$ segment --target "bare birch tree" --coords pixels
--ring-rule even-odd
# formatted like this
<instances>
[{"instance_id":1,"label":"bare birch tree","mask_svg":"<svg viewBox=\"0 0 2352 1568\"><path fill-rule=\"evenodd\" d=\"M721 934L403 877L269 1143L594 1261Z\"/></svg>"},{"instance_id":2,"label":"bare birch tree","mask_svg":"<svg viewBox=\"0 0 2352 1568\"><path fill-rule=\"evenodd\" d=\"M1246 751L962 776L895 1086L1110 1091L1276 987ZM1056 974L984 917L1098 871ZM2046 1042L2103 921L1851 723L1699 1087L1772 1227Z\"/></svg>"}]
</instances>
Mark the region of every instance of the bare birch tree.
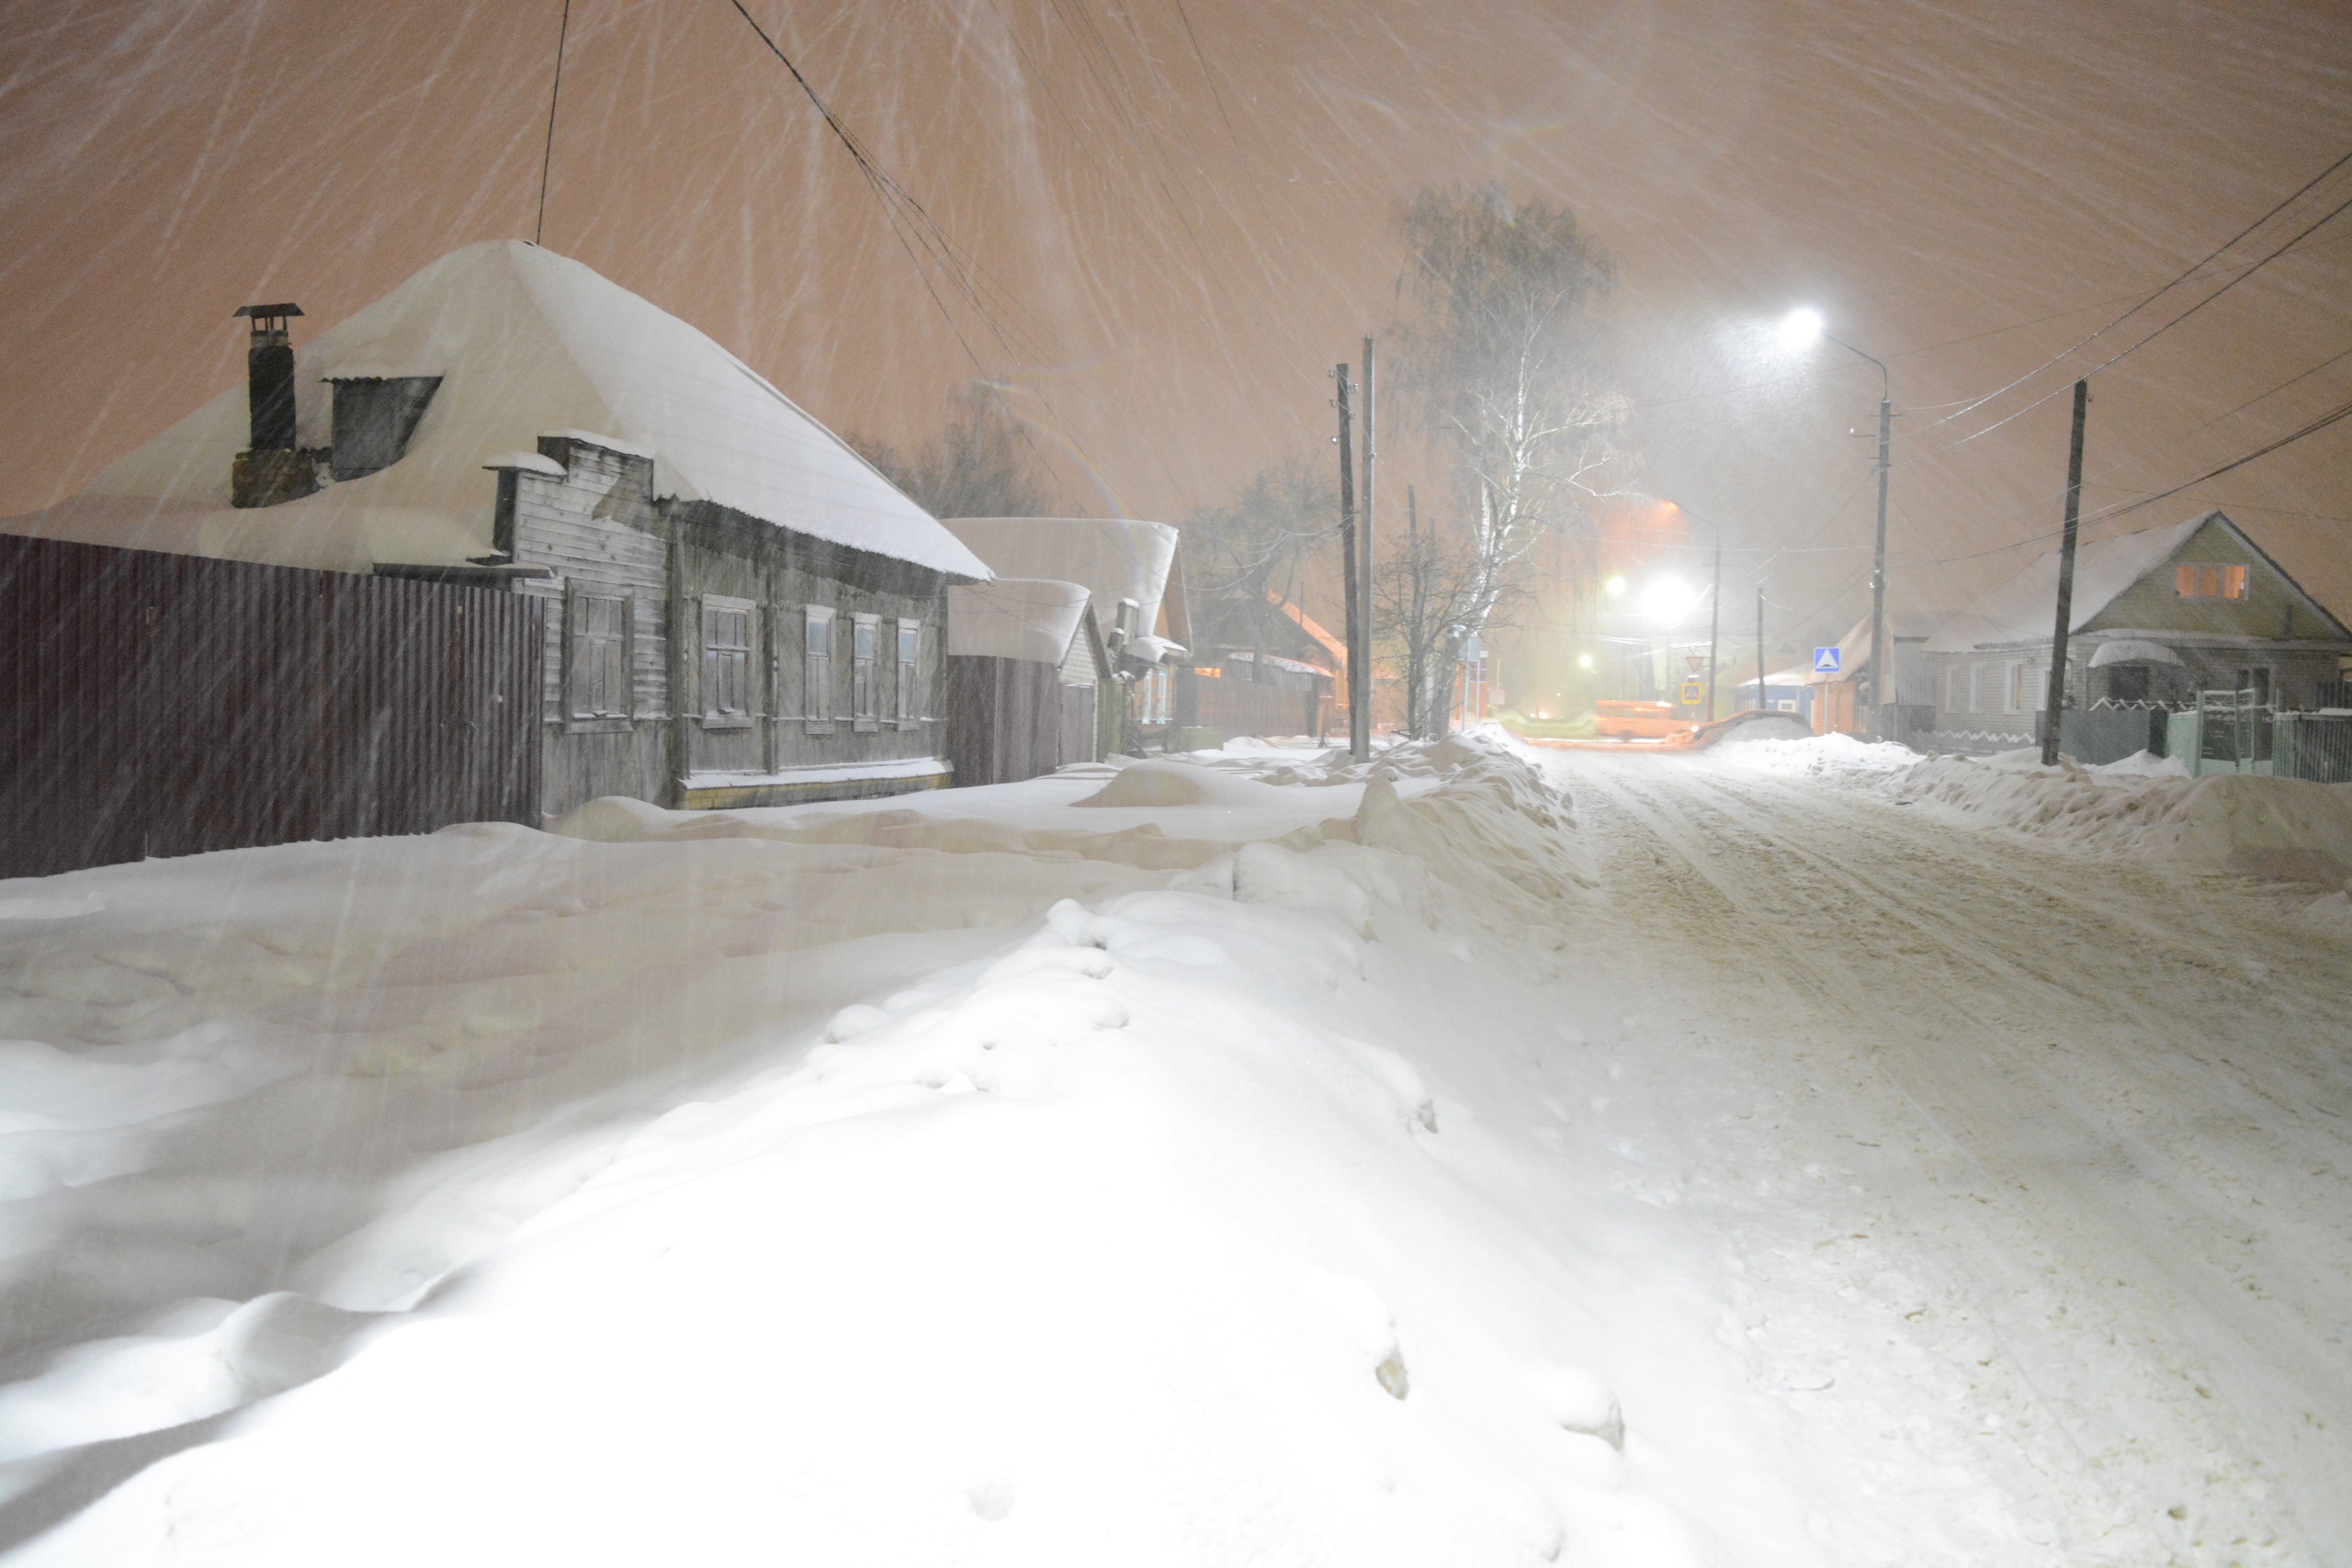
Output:
<instances>
[{"instance_id":1,"label":"bare birch tree","mask_svg":"<svg viewBox=\"0 0 2352 1568\"><path fill-rule=\"evenodd\" d=\"M1624 401L1606 382L1600 310L1614 281L1611 263L1569 209L1537 201L1513 207L1499 186L1427 188L1403 206L1397 222L1409 255L1410 312L1399 333L1404 385L1430 432L1452 456L1467 519L1473 574L1469 605L1453 646L1484 627L1533 548L1554 529L1583 529L1605 476L1619 460Z\"/></svg>"},{"instance_id":2,"label":"bare birch tree","mask_svg":"<svg viewBox=\"0 0 2352 1568\"><path fill-rule=\"evenodd\" d=\"M1205 632L1204 644L1250 648L1254 671L1263 664L1267 619L1276 600L1296 604L1309 559L1336 534L1336 498L1331 479L1300 460L1259 472L1227 502L1196 507L1182 525L1187 588L1193 604L1197 638Z\"/></svg>"}]
</instances>

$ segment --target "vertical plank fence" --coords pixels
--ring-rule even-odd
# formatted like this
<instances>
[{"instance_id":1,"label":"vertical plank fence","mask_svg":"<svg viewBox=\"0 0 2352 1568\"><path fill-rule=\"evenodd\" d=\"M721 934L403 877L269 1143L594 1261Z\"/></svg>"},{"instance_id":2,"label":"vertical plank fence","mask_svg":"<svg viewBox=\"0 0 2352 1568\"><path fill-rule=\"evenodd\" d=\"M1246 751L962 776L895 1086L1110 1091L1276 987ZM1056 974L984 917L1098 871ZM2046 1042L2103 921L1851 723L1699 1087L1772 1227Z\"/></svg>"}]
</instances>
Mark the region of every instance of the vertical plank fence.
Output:
<instances>
[{"instance_id":1,"label":"vertical plank fence","mask_svg":"<svg viewBox=\"0 0 2352 1568\"><path fill-rule=\"evenodd\" d=\"M543 608L538 600L492 590L0 536L0 876L37 875L144 858L320 839L424 832L467 820L539 821L538 702Z\"/></svg>"}]
</instances>

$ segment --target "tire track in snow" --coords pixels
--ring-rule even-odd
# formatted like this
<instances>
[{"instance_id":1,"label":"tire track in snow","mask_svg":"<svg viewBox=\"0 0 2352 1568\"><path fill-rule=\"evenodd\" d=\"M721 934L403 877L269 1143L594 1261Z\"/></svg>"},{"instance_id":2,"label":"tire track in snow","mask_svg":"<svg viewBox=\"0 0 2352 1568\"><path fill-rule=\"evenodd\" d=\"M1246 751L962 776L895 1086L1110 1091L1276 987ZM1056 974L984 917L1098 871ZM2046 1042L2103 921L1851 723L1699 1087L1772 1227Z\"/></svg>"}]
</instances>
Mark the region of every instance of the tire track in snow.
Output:
<instances>
[{"instance_id":1,"label":"tire track in snow","mask_svg":"<svg viewBox=\"0 0 2352 1568\"><path fill-rule=\"evenodd\" d=\"M2134 908L2154 879L2075 857L2062 861L1832 791L1724 775L1723 770L1597 761L1565 771L1603 798L1621 865L1662 857L1668 883L1697 877L1724 905L1690 918L1746 953L1708 980L1764 971L1801 1007L1873 1042L1868 1055L1940 1134L1952 1140L2012 1220L2005 1260L1973 1236L1973 1271L2041 1292L2042 1269L2120 1317L2144 1354L2221 1389L2256 1434L2257 1449L2285 1469L2310 1538L2343 1541L2344 1451L2333 1434L2352 1410L2323 1332L2327 1309L2343 1310L2340 1226L2288 1237L2327 1253L2300 1303L2253 1297L2245 1280L2292 1267L2278 1247L2235 1272L2207 1261L2225 1235L2248 1235L2245 1194L2298 1183L2324 1203L2346 1151L2313 1111L2338 1087L2324 1057L2263 1080L2242 1066L2247 1048L2219 1052L2194 1032L2195 1017L2133 998L2131 975L2232 975ZM2291 1132L2239 1169L2198 1168L2123 1124L2056 1069L2083 1075L2086 1063L2163 1112L2219 1100ZM2106 1455L2146 1437L2096 1408L2092 1396L2061 1401L2086 1451ZM2073 975L2064 967L2120 941L2139 968L2119 976L2111 962ZM2093 1046L2053 1066L2042 1045L2053 1010L2060 1028ZM2301 987L2304 1016L2325 1016L2343 987L2326 980ZM2043 874L2055 869L2101 892L2054 897ZM2189 935L2208 942L2234 908L2220 923L2200 913ZM2025 1344L2024 1359L2052 1363L2051 1348ZM2039 935L2056 927L2069 941L2054 950ZM1631 923L1644 919L1637 898L1620 904ZM2011 1311L2012 1335L2034 1332ZM2199 886L2228 904L2244 897Z\"/></svg>"}]
</instances>

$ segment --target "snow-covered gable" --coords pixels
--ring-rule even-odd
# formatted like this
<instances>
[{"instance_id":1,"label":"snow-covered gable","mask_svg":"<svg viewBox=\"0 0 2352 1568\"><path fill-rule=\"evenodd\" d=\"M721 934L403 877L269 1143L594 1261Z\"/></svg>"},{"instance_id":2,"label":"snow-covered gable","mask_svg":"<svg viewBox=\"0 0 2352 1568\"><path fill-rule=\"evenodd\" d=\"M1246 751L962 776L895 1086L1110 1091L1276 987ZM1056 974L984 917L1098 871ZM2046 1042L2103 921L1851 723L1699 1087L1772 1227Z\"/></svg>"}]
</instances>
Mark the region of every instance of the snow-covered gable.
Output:
<instances>
[{"instance_id":1,"label":"snow-covered gable","mask_svg":"<svg viewBox=\"0 0 2352 1568\"><path fill-rule=\"evenodd\" d=\"M709 336L577 262L518 241L469 245L437 259L376 302L296 349L299 439L307 447L329 444L327 379L357 376L437 376L443 378L401 462L277 507L232 511L228 485L232 456L248 444L247 389L241 383L109 468L64 504L11 525L17 531L241 558L363 570L380 561L455 565L491 550L496 484L482 470L530 451L539 435L565 431L604 433L590 439L653 454L657 496L708 501L799 533L956 575L985 580L989 571L963 544L832 434Z\"/></svg>"},{"instance_id":2,"label":"snow-covered gable","mask_svg":"<svg viewBox=\"0 0 2352 1568\"><path fill-rule=\"evenodd\" d=\"M1929 653L1951 653L2049 641L2053 632L2059 562L2058 551L2041 556L2017 576L1941 626L1925 646ZM2078 631L2123 592L2171 558L2207 521L2222 515L2216 512L2165 526L2078 546L2071 609L2071 631Z\"/></svg>"},{"instance_id":3,"label":"snow-covered gable","mask_svg":"<svg viewBox=\"0 0 2352 1568\"><path fill-rule=\"evenodd\" d=\"M1114 628L1118 601L1132 598L1138 604L1138 645L1148 643L1160 620L1177 556L1178 530L1165 524L1123 519L1016 518L947 519L944 525L1000 577L1060 581L1080 584L1091 596L1099 635L1107 641ZM1171 623L1168 631L1181 638L1190 629Z\"/></svg>"},{"instance_id":4,"label":"snow-covered gable","mask_svg":"<svg viewBox=\"0 0 2352 1568\"><path fill-rule=\"evenodd\" d=\"M1073 639L1078 637L1090 597L1087 588L1077 583L1000 577L989 582L949 589L947 650L951 656L1003 658L1059 665L1067 658Z\"/></svg>"}]
</instances>

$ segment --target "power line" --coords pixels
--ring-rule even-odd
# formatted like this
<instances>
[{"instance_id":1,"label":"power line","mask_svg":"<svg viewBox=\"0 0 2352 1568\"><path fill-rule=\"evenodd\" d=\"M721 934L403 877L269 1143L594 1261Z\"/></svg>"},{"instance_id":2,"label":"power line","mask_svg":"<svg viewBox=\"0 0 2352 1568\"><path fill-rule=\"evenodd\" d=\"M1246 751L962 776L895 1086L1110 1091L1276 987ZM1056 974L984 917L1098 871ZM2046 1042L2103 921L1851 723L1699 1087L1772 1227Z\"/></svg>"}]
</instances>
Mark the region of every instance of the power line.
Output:
<instances>
[{"instance_id":1,"label":"power line","mask_svg":"<svg viewBox=\"0 0 2352 1568\"><path fill-rule=\"evenodd\" d=\"M2352 161L2352 151L2347 152L2236 234L2162 287L2151 292L2095 332L2003 387L1926 428L1932 429L2001 396L2063 362L2193 276L2256 231Z\"/></svg>"},{"instance_id":2,"label":"power line","mask_svg":"<svg viewBox=\"0 0 2352 1568\"><path fill-rule=\"evenodd\" d=\"M571 0L564 0L560 25L543 158L542 176L533 244L537 246L543 239L545 208L551 167L552 141L555 128Z\"/></svg>"},{"instance_id":3,"label":"power line","mask_svg":"<svg viewBox=\"0 0 2352 1568\"><path fill-rule=\"evenodd\" d=\"M2193 315L2290 249L2302 239L2347 209L2352 209L2352 198L2347 198L2250 267L2137 342L2085 372L2078 378L2086 378L2109 367ZM2059 396L2066 388L2050 393L2005 418L1927 455L1938 457L1998 429Z\"/></svg>"},{"instance_id":4,"label":"power line","mask_svg":"<svg viewBox=\"0 0 2352 1568\"><path fill-rule=\"evenodd\" d=\"M2246 465L2352 416L2352 402L2347 402L2290 434L2179 485L2135 502L2100 510L2090 514L2088 520L2120 515L2154 503Z\"/></svg>"}]
</instances>

